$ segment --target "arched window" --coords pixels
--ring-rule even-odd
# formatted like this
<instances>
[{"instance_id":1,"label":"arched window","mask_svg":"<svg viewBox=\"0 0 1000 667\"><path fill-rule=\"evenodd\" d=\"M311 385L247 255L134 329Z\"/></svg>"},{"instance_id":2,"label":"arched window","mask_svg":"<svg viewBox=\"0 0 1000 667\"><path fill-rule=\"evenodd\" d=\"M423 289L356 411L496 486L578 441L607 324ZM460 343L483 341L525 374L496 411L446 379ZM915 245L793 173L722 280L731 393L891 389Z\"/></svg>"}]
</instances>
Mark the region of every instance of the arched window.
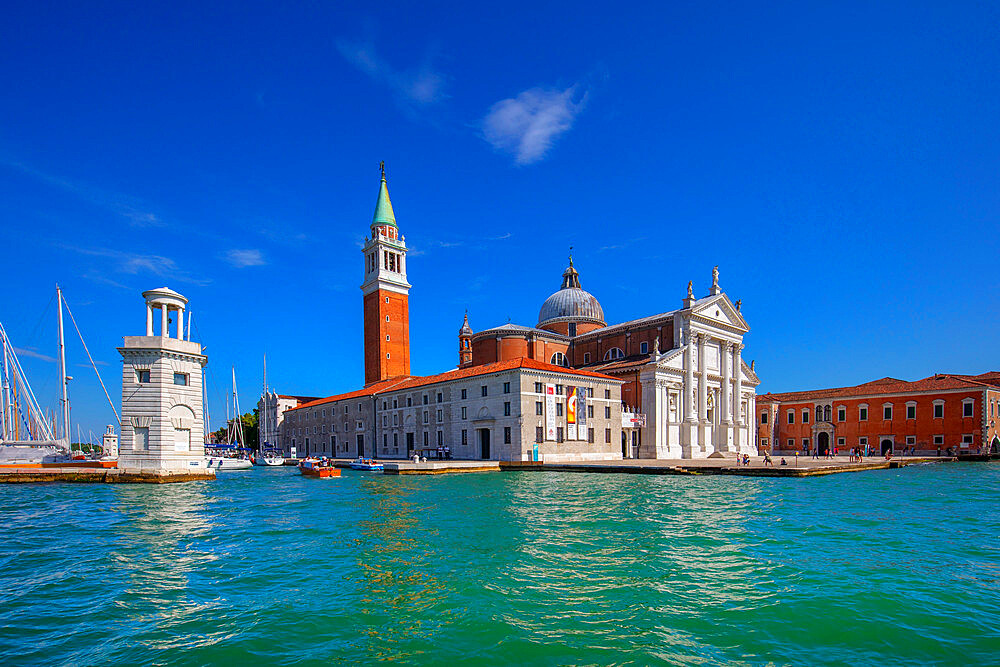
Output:
<instances>
[{"instance_id":1,"label":"arched window","mask_svg":"<svg viewBox=\"0 0 1000 667\"><path fill-rule=\"evenodd\" d=\"M815 420L817 423L822 421L823 414L823 410L822 406L816 406L815 410L816 416Z\"/></svg>"},{"instance_id":2,"label":"arched window","mask_svg":"<svg viewBox=\"0 0 1000 667\"><path fill-rule=\"evenodd\" d=\"M828 405L824 407L824 421L829 422L831 421L831 406Z\"/></svg>"},{"instance_id":3,"label":"arched window","mask_svg":"<svg viewBox=\"0 0 1000 667\"><path fill-rule=\"evenodd\" d=\"M557 352L552 355L550 362L551 364L566 367L568 367L568 360L565 355L561 352Z\"/></svg>"},{"instance_id":4,"label":"arched window","mask_svg":"<svg viewBox=\"0 0 1000 667\"><path fill-rule=\"evenodd\" d=\"M604 356L604 361L608 361L612 360L621 359L625 357L624 352L619 348L615 347L608 350Z\"/></svg>"}]
</instances>

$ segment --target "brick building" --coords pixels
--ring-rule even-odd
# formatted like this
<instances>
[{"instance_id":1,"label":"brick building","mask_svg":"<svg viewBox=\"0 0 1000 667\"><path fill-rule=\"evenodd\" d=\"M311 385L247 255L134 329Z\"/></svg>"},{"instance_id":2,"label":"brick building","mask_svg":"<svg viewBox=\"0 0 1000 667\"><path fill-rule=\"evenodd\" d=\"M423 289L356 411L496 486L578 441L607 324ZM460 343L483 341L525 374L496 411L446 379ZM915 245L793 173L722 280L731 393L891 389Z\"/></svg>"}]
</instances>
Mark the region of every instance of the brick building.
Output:
<instances>
[{"instance_id":1,"label":"brick building","mask_svg":"<svg viewBox=\"0 0 1000 667\"><path fill-rule=\"evenodd\" d=\"M759 448L781 453L817 451L822 454L834 446L843 452L859 446L870 454L902 453L904 449L920 454L955 453L1000 452L1000 435L996 426L1000 413L1000 371L976 375L941 374L910 382L889 377L850 387L761 395L757 397L757 440Z\"/></svg>"}]
</instances>

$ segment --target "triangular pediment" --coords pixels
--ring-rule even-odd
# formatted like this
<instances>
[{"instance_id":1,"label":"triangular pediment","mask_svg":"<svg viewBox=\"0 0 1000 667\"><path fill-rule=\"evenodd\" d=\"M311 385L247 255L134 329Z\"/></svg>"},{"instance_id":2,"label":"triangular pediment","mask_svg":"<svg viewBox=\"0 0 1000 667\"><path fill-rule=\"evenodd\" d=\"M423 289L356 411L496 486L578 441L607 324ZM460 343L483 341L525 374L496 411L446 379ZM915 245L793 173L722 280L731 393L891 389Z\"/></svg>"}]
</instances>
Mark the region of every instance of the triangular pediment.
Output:
<instances>
[{"instance_id":1,"label":"triangular pediment","mask_svg":"<svg viewBox=\"0 0 1000 667\"><path fill-rule=\"evenodd\" d=\"M742 316L725 294L719 294L694 305L691 312L692 317L697 317L727 327L738 329L744 332L749 331L749 327Z\"/></svg>"}]
</instances>

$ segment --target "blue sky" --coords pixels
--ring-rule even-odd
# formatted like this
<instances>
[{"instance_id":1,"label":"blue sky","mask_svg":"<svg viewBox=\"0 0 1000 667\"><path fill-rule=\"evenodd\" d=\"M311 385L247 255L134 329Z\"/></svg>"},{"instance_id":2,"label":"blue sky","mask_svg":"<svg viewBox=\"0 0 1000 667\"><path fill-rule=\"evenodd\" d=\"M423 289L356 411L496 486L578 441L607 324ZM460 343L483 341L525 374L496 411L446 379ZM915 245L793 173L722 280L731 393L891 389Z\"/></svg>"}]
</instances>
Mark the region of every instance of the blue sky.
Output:
<instances>
[{"instance_id":1,"label":"blue sky","mask_svg":"<svg viewBox=\"0 0 1000 667\"><path fill-rule=\"evenodd\" d=\"M5 251L0 313L43 403L53 404L56 388L54 316L45 306L59 281L118 402L121 336L143 333L142 289L167 285L189 296L199 339L208 347L213 423L219 424L230 366L236 364L245 408L257 400L265 351L270 384L283 393L324 395L361 386L361 244L378 195L378 160L385 160L393 205L408 244L413 373L436 373L456 364L456 334L466 307L475 330L511 321L534 325L541 302L558 287L571 244L584 288L598 296L610 324L679 307L690 279L699 295L708 291L712 265L720 266L722 288L742 306L751 328L743 358L756 360L765 392L851 384L887 375L912 379L938 372L979 372L996 368L1000 138L998 5L987 3L620 4L616 6L404 3L178 4L8 4L0 31L0 235ZM91 371L77 367L73 387L74 418L95 433L114 420ZM80 345L70 342L71 364L87 361Z\"/></svg>"}]
</instances>

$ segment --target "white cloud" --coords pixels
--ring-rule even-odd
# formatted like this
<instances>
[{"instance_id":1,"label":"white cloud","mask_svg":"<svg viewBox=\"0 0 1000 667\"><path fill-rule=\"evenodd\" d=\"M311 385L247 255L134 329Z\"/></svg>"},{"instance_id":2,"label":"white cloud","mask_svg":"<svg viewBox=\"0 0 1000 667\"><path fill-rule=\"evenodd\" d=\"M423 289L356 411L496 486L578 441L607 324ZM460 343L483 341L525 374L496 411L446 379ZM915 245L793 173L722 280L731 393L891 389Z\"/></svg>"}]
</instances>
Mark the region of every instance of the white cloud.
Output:
<instances>
[{"instance_id":1,"label":"white cloud","mask_svg":"<svg viewBox=\"0 0 1000 667\"><path fill-rule=\"evenodd\" d=\"M535 88L523 91L514 98L501 100L492 106L482 123L484 138L497 149L514 154L517 164L529 164L543 158L557 137L570 129L575 118L583 108L586 95L576 102L577 85L561 91L549 89Z\"/></svg>"},{"instance_id":2,"label":"white cloud","mask_svg":"<svg viewBox=\"0 0 1000 667\"><path fill-rule=\"evenodd\" d=\"M405 100L421 105L425 105L440 101L446 97L444 93L445 77L432 68L427 59L417 67L403 70L397 69L378 56L373 45L369 43L355 43L342 40L337 42L337 48L342 56L376 81L386 85Z\"/></svg>"},{"instance_id":3,"label":"white cloud","mask_svg":"<svg viewBox=\"0 0 1000 667\"><path fill-rule=\"evenodd\" d=\"M134 275L142 273L149 273L162 277L199 285L208 285L212 280L198 278L181 269L173 259L157 255L146 255L109 249L91 249L72 246L63 246L69 249L84 255L107 258L115 261L115 266L103 265L87 271L84 275L91 274L96 269L102 272L106 271L110 268L119 272ZM112 281L108 284L116 284Z\"/></svg>"},{"instance_id":4,"label":"white cloud","mask_svg":"<svg viewBox=\"0 0 1000 667\"><path fill-rule=\"evenodd\" d=\"M225 255L226 260L236 268L244 268L254 266L261 266L267 263L260 250L254 249L231 249Z\"/></svg>"},{"instance_id":5,"label":"white cloud","mask_svg":"<svg viewBox=\"0 0 1000 667\"><path fill-rule=\"evenodd\" d=\"M29 357L41 360L47 362L55 362L57 358L37 352L34 348L26 348L14 347L14 352L19 355L26 357Z\"/></svg>"}]
</instances>

